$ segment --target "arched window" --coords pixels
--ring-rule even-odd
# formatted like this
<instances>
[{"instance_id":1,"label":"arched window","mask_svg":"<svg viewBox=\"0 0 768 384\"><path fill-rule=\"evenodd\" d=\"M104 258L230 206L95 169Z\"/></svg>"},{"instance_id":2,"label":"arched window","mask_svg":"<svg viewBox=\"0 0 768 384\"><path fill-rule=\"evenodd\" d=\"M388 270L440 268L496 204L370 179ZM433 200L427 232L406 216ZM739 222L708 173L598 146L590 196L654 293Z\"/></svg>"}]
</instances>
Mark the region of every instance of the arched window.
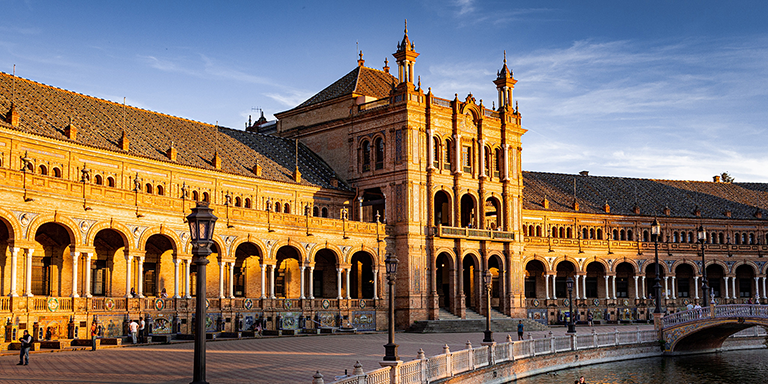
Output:
<instances>
[{"instance_id":1,"label":"arched window","mask_svg":"<svg viewBox=\"0 0 768 384\"><path fill-rule=\"evenodd\" d=\"M48 175L48 170L46 166L44 165L40 165L39 168L39 173L42 175Z\"/></svg>"},{"instance_id":2,"label":"arched window","mask_svg":"<svg viewBox=\"0 0 768 384\"><path fill-rule=\"evenodd\" d=\"M596 231L596 239L601 240L603 239L603 232L601 228L597 228Z\"/></svg>"},{"instance_id":3,"label":"arched window","mask_svg":"<svg viewBox=\"0 0 768 384\"><path fill-rule=\"evenodd\" d=\"M629 241L633 241L633 231L631 230L627 230L627 240Z\"/></svg>"},{"instance_id":4,"label":"arched window","mask_svg":"<svg viewBox=\"0 0 768 384\"><path fill-rule=\"evenodd\" d=\"M454 152L453 143L450 139L446 139L445 144L444 150L444 154L443 169L450 170L451 170L454 155L453 152Z\"/></svg>"},{"instance_id":5,"label":"arched window","mask_svg":"<svg viewBox=\"0 0 768 384\"><path fill-rule=\"evenodd\" d=\"M234 201L235 203L235 207L241 207L242 203L242 199L239 197L235 197Z\"/></svg>"},{"instance_id":6,"label":"arched window","mask_svg":"<svg viewBox=\"0 0 768 384\"><path fill-rule=\"evenodd\" d=\"M569 227L567 228L566 229L566 236L567 238L571 238L573 237L572 233L572 229L573 228Z\"/></svg>"},{"instance_id":7,"label":"arched window","mask_svg":"<svg viewBox=\"0 0 768 384\"><path fill-rule=\"evenodd\" d=\"M203 192L202 196L202 200L205 202L209 202L210 204L210 197L208 193L207 192Z\"/></svg>"},{"instance_id":8,"label":"arched window","mask_svg":"<svg viewBox=\"0 0 768 384\"><path fill-rule=\"evenodd\" d=\"M251 208L251 200L250 198L246 198L245 201L244 207L247 208Z\"/></svg>"},{"instance_id":9,"label":"arched window","mask_svg":"<svg viewBox=\"0 0 768 384\"><path fill-rule=\"evenodd\" d=\"M493 173L492 167L493 165L493 158L492 153L490 147L485 147L484 150L484 160L485 174L490 177Z\"/></svg>"},{"instance_id":10,"label":"arched window","mask_svg":"<svg viewBox=\"0 0 768 384\"><path fill-rule=\"evenodd\" d=\"M316 206L315 205L312 209L312 215L315 217L319 217L320 212L318 207Z\"/></svg>"},{"instance_id":11,"label":"arched window","mask_svg":"<svg viewBox=\"0 0 768 384\"><path fill-rule=\"evenodd\" d=\"M162 185L158 185L156 189L158 195L163 196L164 194L164 187Z\"/></svg>"},{"instance_id":12,"label":"arched window","mask_svg":"<svg viewBox=\"0 0 768 384\"><path fill-rule=\"evenodd\" d=\"M199 192L197 191L193 191L192 193L192 197L193 201L199 201Z\"/></svg>"},{"instance_id":13,"label":"arched window","mask_svg":"<svg viewBox=\"0 0 768 384\"><path fill-rule=\"evenodd\" d=\"M747 244L747 235L746 233L742 233L742 244Z\"/></svg>"},{"instance_id":14,"label":"arched window","mask_svg":"<svg viewBox=\"0 0 768 384\"><path fill-rule=\"evenodd\" d=\"M275 212L281 213L280 212L282 211L281 203L279 202L275 202L274 207Z\"/></svg>"},{"instance_id":15,"label":"arched window","mask_svg":"<svg viewBox=\"0 0 768 384\"><path fill-rule=\"evenodd\" d=\"M724 233L720 232L718 235L718 243L720 244L724 244L725 242L725 238Z\"/></svg>"},{"instance_id":16,"label":"arched window","mask_svg":"<svg viewBox=\"0 0 768 384\"><path fill-rule=\"evenodd\" d=\"M739 233L734 233L734 238L736 246L741 244L741 237Z\"/></svg>"},{"instance_id":17,"label":"arched window","mask_svg":"<svg viewBox=\"0 0 768 384\"><path fill-rule=\"evenodd\" d=\"M439 138L437 137L433 137L433 167L435 168L439 168L440 154L440 148L441 142Z\"/></svg>"},{"instance_id":18,"label":"arched window","mask_svg":"<svg viewBox=\"0 0 768 384\"><path fill-rule=\"evenodd\" d=\"M582 239L586 239L590 238L588 236L588 230L587 228L583 228L582 233Z\"/></svg>"},{"instance_id":19,"label":"arched window","mask_svg":"<svg viewBox=\"0 0 768 384\"><path fill-rule=\"evenodd\" d=\"M327 218L328 216L328 211L327 207L323 207L321 211L322 217Z\"/></svg>"},{"instance_id":20,"label":"arched window","mask_svg":"<svg viewBox=\"0 0 768 384\"><path fill-rule=\"evenodd\" d=\"M530 225L529 227L529 231L528 236L533 237L535 234L535 229L533 225Z\"/></svg>"},{"instance_id":21,"label":"arched window","mask_svg":"<svg viewBox=\"0 0 768 384\"><path fill-rule=\"evenodd\" d=\"M755 237L754 233L750 233L749 236L749 244L755 244Z\"/></svg>"},{"instance_id":22,"label":"arched window","mask_svg":"<svg viewBox=\"0 0 768 384\"><path fill-rule=\"evenodd\" d=\"M614 229L612 232L612 239L614 240L618 240L619 238L619 234L618 229Z\"/></svg>"},{"instance_id":23,"label":"arched window","mask_svg":"<svg viewBox=\"0 0 768 384\"><path fill-rule=\"evenodd\" d=\"M494 160L493 165L494 163L493 175L495 178L499 178L500 176L501 165L502 157L501 149L497 147L494 151Z\"/></svg>"},{"instance_id":24,"label":"arched window","mask_svg":"<svg viewBox=\"0 0 768 384\"><path fill-rule=\"evenodd\" d=\"M283 212L287 214L290 214L291 212L290 204L289 203L285 203L283 208Z\"/></svg>"},{"instance_id":25,"label":"arched window","mask_svg":"<svg viewBox=\"0 0 768 384\"><path fill-rule=\"evenodd\" d=\"M111 176L107 178L107 186L111 187L115 187L115 179Z\"/></svg>"},{"instance_id":26,"label":"arched window","mask_svg":"<svg viewBox=\"0 0 768 384\"><path fill-rule=\"evenodd\" d=\"M559 230L559 237L561 238L565 237L565 229L564 227L560 227Z\"/></svg>"},{"instance_id":27,"label":"arched window","mask_svg":"<svg viewBox=\"0 0 768 384\"><path fill-rule=\"evenodd\" d=\"M145 192L149 194L152 194L153 192L153 186L149 183L147 183L145 187Z\"/></svg>"},{"instance_id":28,"label":"arched window","mask_svg":"<svg viewBox=\"0 0 768 384\"><path fill-rule=\"evenodd\" d=\"M557 227L554 226L550 228L550 231L551 237L556 238L558 237L558 231Z\"/></svg>"},{"instance_id":29,"label":"arched window","mask_svg":"<svg viewBox=\"0 0 768 384\"><path fill-rule=\"evenodd\" d=\"M626 240L626 231L622 229L620 232L620 240Z\"/></svg>"},{"instance_id":30,"label":"arched window","mask_svg":"<svg viewBox=\"0 0 768 384\"><path fill-rule=\"evenodd\" d=\"M94 181L96 185L102 185L103 183L103 178L102 176L97 174L94 178Z\"/></svg>"},{"instance_id":31,"label":"arched window","mask_svg":"<svg viewBox=\"0 0 768 384\"><path fill-rule=\"evenodd\" d=\"M380 170L378 169L383 169L384 165L384 142L382 138L376 138L374 142L375 150L375 169Z\"/></svg>"},{"instance_id":32,"label":"arched window","mask_svg":"<svg viewBox=\"0 0 768 384\"><path fill-rule=\"evenodd\" d=\"M53 170L53 176L57 178L61 178L62 177L62 173L60 169L58 167L54 167Z\"/></svg>"},{"instance_id":33,"label":"arched window","mask_svg":"<svg viewBox=\"0 0 768 384\"><path fill-rule=\"evenodd\" d=\"M650 241L649 237L649 233L648 230L643 230L642 234L644 243L645 242L649 242Z\"/></svg>"},{"instance_id":34,"label":"arched window","mask_svg":"<svg viewBox=\"0 0 768 384\"><path fill-rule=\"evenodd\" d=\"M364 140L362 144L362 171L365 172L370 171L371 155L371 150L370 143L368 140Z\"/></svg>"}]
</instances>

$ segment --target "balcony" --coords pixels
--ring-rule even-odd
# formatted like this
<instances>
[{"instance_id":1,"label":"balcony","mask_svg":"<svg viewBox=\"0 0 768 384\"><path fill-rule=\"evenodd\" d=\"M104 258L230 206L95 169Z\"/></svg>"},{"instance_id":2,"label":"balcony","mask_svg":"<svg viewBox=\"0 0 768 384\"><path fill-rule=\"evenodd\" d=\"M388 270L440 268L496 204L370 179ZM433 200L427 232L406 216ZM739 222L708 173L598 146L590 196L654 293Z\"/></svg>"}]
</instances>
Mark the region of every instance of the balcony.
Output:
<instances>
[{"instance_id":1,"label":"balcony","mask_svg":"<svg viewBox=\"0 0 768 384\"><path fill-rule=\"evenodd\" d=\"M435 234L437 237L450 238L457 238L473 240L480 240L506 242L511 242L515 241L515 233L502 231L478 229L459 227L451 227L439 225L435 229Z\"/></svg>"}]
</instances>

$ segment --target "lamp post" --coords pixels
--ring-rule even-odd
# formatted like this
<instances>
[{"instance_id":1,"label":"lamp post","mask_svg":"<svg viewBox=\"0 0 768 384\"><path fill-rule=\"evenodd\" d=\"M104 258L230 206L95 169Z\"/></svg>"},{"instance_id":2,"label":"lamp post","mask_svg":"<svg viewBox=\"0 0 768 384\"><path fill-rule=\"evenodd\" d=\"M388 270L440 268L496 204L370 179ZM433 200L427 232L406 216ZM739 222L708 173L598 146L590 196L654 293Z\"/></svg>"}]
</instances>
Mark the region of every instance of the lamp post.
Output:
<instances>
[{"instance_id":1,"label":"lamp post","mask_svg":"<svg viewBox=\"0 0 768 384\"><path fill-rule=\"evenodd\" d=\"M388 343L384 345L385 351L384 361L398 361L399 359L397 352L398 345L394 343L395 323L395 319L394 308L395 304L394 295L394 286L396 278L398 260L393 254L389 253L385 260L386 273L389 287L388 324Z\"/></svg>"},{"instance_id":2,"label":"lamp post","mask_svg":"<svg viewBox=\"0 0 768 384\"><path fill-rule=\"evenodd\" d=\"M654 243L655 257L655 275L654 294L656 301L655 309L654 313L661 313L661 304L660 299L661 295L660 272L659 268L658 251L658 241L661 234L661 225L655 217L651 227L651 235L653 239Z\"/></svg>"},{"instance_id":3,"label":"lamp post","mask_svg":"<svg viewBox=\"0 0 768 384\"><path fill-rule=\"evenodd\" d=\"M187 219L190 230L192 249L193 261L197 267L196 296L196 305L194 359L193 379L192 384L201 384L206 383L205 353L206 333L206 266L209 262L207 258L211 253L212 237L217 217L213 215L208 202L198 202Z\"/></svg>"},{"instance_id":4,"label":"lamp post","mask_svg":"<svg viewBox=\"0 0 768 384\"><path fill-rule=\"evenodd\" d=\"M571 277L567 277L566 284L567 288L569 297L569 317L568 328L567 333L571 334L576 333L574 325L574 318L573 309L572 294L574 281Z\"/></svg>"},{"instance_id":5,"label":"lamp post","mask_svg":"<svg viewBox=\"0 0 768 384\"><path fill-rule=\"evenodd\" d=\"M486 329L484 332L484 336L483 343L493 343L494 341L492 336L491 325L491 296L492 280L492 276L490 270L486 270L483 276L483 280L485 285L487 296L487 308L486 325Z\"/></svg>"},{"instance_id":6,"label":"lamp post","mask_svg":"<svg viewBox=\"0 0 768 384\"><path fill-rule=\"evenodd\" d=\"M709 307L708 297L709 299L709 288L707 280L706 268L705 259L705 254L704 250L706 239L706 232L701 224L697 230L697 238L701 248L702 272L703 281L702 282L702 291L704 295L704 303L703 307Z\"/></svg>"}]
</instances>

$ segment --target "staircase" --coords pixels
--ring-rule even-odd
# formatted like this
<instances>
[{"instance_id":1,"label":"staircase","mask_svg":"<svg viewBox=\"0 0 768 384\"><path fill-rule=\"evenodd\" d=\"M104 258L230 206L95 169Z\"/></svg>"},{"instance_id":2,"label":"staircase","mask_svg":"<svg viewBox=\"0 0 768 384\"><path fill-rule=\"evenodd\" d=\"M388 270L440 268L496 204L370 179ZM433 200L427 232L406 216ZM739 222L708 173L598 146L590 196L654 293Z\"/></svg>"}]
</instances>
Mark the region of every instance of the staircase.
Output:
<instances>
[{"instance_id":1,"label":"staircase","mask_svg":"<svg viewBox=\"0 0 768 384\"><path fill-rule=\"evenodd\" d=\"M456 316L441 307L438 314L440 320L417 321L406 331L416 333L460 333L481 332L485 330L486 326L486 317L470 309L466 310L466 318L462 319ZM548 330L547 326L526 318L516 319L508 316L492 308L491 315L491 330L495 332L513 333L517 333L517 325L519 320L523 321L525 331L537 331Z\"/></svg>"}]
</instances>

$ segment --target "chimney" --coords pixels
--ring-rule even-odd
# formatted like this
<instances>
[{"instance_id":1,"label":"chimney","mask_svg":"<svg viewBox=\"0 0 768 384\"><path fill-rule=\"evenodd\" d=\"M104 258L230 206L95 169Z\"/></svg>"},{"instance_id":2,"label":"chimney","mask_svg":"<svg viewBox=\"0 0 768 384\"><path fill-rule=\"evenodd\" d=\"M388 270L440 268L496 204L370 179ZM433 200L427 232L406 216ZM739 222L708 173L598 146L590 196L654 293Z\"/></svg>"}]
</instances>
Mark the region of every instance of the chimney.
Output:
<instances>
[{"instance_id":1,"label":"chimney","mask_svg":"<svg viewBox=\"0 0 768 384\"><path fill-rule=\"evenodd\" d=\"M64 133L69 139L74 141L77 139L77 135L78 129L72 122L70 117L69 123L65 129Z\"/></svg>"},{"instance_id":2,"label":"chimney","mask_svg":"<svg viewBox=\"0 0 768 384\"><path fill-rule=\"evenodd\" d=\"M663 211L664 215L669 216L671 213L671 209L667 206L666 205L663 209Z\"/></svg>"},{"instance_id":3,"label":"chimney","mask_svg":"<svg viewBox=\"0 0 768 384\"><path fill-rule=\"evenodd\" d=\"M714 176L713 177L713 182L715 183L719 183L720 181L720 176L718 175Z\"/></svg>"},{"instance_id":4,"label":"chimney","mask_svg":"<svg viewBox=\"0 0 768 384\"><path fill-rule=\"evenodd\" d=\"M611 207L610 209L610 205L606 202L604 205L604 212L606 213L610 213Z\"/></svg>"},{"instance_id":5,"label":"chimney","mask_svg":"<svg viewBox=\"0 0 768 384\"><path fill-rule=\"evenodd\" d=\"M580 171L579 174L581 176L589 176L589 171L587 170L583 170L585 171Z\"/></svg>"},{"instance_id":6,"label":"chimney","mask_svg":"<svg viewBox=\"0 0 768 384\"><path fill-rule=\"evenodd\" d=\"M6 117L6 121L12 125L14 126L18 126L19 124L20 117L18 112L15 107L14 103L11 103L10 109Z\"/></svg>"},{"instance_id":7,"label":"chimney","mask_svg":"<svg viewBox=\"0 0 768 384\"><path fill-rule=\"evenodd\" d=\"M575 200L574 199L573 206L573 210L575 211L579 211L579 203Z\"/></svg>"},{"instance_id":8,"label":"chimney","mask_svg":"<svg viewBox=\"0 0 768 384\"><path fill-rule=\"evenodd\" d=\"M168 149L166 154L169 159L170 160L175 162L177 159L177 151L175 148L174 143L172 140L170 148Z\"/></svg>"},{"instance_id":9,"label":"chimney","mask_svg":"<svg viewBox=\"0 0 768 384\"><path fill-rule=\"evenodd\" d=\"M724 212L724 215L729 218L733 217L732 216L732 212L729 210L728 210Z\"/></svg>"},{"instance_id":10,"label":"chimney","mask_svg":"<svg viewBox=\"0 0 768 384\"><path fill-rule=\"evenodd\" d=\"M547 197L545 197L542 202L542 205L544 209L549 209L550 205L550 203Z\"/></svg>"},{"instance_id":11,"label":"chimney","mask_svg":"<svg viewBox=\"0 0 768 384\"><path fill-rule=\"evenodd\" d=\"M252 169L254 174L259 177L262 175L262 168L259 163L258 159L257 159L255 164Z\"/></svg>"},{"instance_id":12,"label":"chimney","mask_svg":"<svg viewBox=\"0 0 768 384\"><path fill-rule=\"evenodd\" d=\"M298 166L296 166L294 172L294 180L296 183L300 183L301 181L301 174L299 170Z\"/></svg>"},{"instance_id":13,"label":"chimney","mask_svg":"<svg viewBox=\"0 0 768 384\"><path fill-rule=\"evenodd\" d=\"M212 164L215 168L216 169L220 170L221 168L221 158L218 153L218 151L215 151L214 156L212 160Z\"/></svg>"},{"instance_id":14,"label":"chimney","mask_svg":"<svg viewBox=\"0 0 768 384\"><path fill-rule=\"evenodd\" d=\"M637 204L636 202L635 205L633 207L633 213L636 214L640 214L640 208Z\"/></svg>"},{"instance_id":15,"label":"chimney","mask_svg":"<svg viewBox=\"0 0 768 384\"><path fill-rule=\"evenodd\" d=\"M123 151L128 151L129 149L129 140L125 131L123 130L122 134L121 143L121 147Z\"/></svg>"}]
</instances>

